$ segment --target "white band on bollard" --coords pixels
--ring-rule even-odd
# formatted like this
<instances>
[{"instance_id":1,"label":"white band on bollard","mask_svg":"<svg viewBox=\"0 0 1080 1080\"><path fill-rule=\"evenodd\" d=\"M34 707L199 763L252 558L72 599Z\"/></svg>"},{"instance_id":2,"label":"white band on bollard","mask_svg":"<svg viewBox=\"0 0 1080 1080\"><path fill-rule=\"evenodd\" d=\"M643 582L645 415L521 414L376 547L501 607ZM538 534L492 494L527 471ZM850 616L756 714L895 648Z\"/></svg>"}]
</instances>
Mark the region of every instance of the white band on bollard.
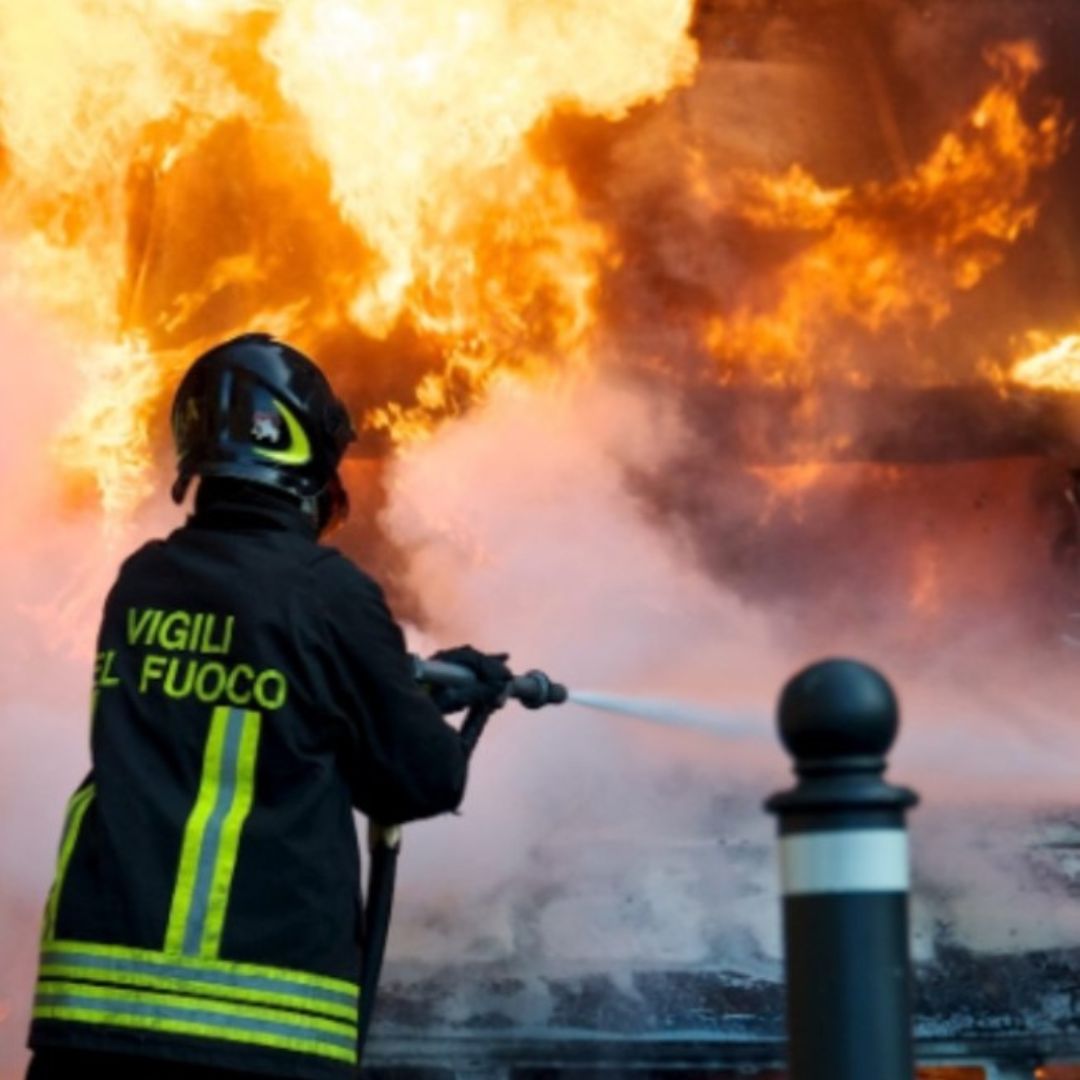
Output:
<instances>
[{"instance_id":1,"label":"white band on bollard","mask_svg":"<svg viewBox=\"0 0 1080 1080\"><path fill-rule=\"evenodd\" d=\"M910 880L907 831L903 829L850 829L786 834L780 838L782 891L785 896L828 893L907 892Z\"/></svg>"}]
</instances>

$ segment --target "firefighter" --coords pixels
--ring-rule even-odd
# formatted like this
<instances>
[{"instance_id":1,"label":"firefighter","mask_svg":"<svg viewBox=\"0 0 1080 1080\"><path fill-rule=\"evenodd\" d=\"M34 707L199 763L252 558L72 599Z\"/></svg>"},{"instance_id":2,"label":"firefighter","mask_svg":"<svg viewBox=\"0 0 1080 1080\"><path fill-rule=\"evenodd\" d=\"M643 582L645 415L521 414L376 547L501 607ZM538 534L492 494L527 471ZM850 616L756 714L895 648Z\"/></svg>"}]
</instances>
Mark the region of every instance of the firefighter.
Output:
<instances>
[{"instance_id":1,"label":"firefighter","mask_svg":"<svg viewBox=\"0 0 1080 1080\"><path fill-rule=\"evenodd\" d=\"M354 433L345 408L311 359L266 335L249 333L201 355L179 386L171 415L180 466L172 497L179 503L198 476L194 514L166 539L150 542L125 561L104 605L92 694L91 772L69 801L55 880L47 902L30 1040L30 1080L77 1077L345 1077L355 1074L359 988L360 867L353 807L380 823L400 823L453 811L462 799L469 757L483 722L451 727L434 698L417 687L403 638L376 583L337 551L318 542L348 511L338 465ZM437 655L473 669L478 682L443 704L482 718L501 702L510 673L500 657L464 647Z\"/></svg>"}]
</instances>

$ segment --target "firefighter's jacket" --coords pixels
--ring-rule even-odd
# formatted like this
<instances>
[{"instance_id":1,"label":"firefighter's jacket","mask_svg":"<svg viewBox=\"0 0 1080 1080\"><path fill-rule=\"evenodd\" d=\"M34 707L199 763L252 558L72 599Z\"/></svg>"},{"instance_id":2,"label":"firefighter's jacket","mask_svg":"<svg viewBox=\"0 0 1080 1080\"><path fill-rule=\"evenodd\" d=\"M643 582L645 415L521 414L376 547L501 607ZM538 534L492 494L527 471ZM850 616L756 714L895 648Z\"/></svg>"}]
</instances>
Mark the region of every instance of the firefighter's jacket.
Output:
<instances>
[{"instance_id":1,"label":"firefighter's jacket","mask_svg":"<svg viewBox=\"0 0 1080 1080\"><path fill-rule=\"evenodd\" d=\"M285 1076L312 1078L348 1076L354 1067L358 1009L359 857L353 807L385 824L403 822L454 809L462 798L467 763L461 740L414 681L401 635L376 584L336 551L320 545L299 513L269 497L259 502L210 502L164 541L150 542L126 561L106 602L96 661L91 728L92 772L70 800L60 846L57 875L47 904L30 1046L124 1052Z\"/></svg>"}]
</instances>

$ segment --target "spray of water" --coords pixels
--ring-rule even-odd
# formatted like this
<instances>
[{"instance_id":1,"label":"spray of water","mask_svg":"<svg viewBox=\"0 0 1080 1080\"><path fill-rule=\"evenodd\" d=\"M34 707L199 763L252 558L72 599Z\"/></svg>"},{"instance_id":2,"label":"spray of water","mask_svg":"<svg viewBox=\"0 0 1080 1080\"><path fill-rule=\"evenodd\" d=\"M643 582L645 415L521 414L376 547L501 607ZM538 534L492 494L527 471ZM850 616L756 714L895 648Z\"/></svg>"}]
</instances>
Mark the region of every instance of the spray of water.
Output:
<instances>
[{"instance_id":1,"label":"spray of water","mask_svg":"<svg viewBox=\"0 0 1080 1080\"><path fill-rule=\"evenodd\" d=\"M721 737L739 739L759 739L773 737L766 716L747 712L723 711L662 699L642 699L589 691L569 691L568 700L577 705L627 716L659 725L700 729Z\"/></svg>"}]
</instances>

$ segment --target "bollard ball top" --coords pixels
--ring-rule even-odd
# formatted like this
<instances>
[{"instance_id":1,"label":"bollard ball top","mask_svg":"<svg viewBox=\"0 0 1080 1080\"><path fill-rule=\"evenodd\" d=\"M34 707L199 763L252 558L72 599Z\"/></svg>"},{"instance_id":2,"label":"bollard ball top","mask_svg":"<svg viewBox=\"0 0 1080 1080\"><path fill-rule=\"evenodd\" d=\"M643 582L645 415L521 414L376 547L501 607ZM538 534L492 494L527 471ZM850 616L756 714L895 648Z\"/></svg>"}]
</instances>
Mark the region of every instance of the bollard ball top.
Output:
<instances>
[{"instance_id":1,"label":"bollard ball top","mask_svg":"<svg viewBox=\"0 0 1080 1080\"><path fill-rule=\"evenodd\" d=\"M782 691L778 712L781 741L797 762L860 758L882 759L894 741L898 729L899 713L897 698L888 681L872 667L850 659L831 659L813 664L792 677Z\"/></svg>"}]
</instances>

